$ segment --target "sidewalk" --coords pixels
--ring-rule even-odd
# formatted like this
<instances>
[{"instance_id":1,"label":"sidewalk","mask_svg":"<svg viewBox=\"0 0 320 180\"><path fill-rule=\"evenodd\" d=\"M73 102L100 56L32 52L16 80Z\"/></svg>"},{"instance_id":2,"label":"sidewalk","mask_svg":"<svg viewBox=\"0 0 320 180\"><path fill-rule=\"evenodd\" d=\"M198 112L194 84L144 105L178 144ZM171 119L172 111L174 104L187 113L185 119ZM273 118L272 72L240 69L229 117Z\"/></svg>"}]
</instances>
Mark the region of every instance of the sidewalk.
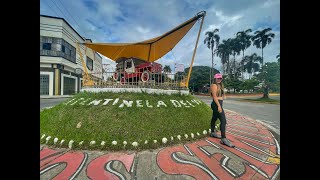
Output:
<instances>
[{"instance_id":1,"label":"sidewalk","mask_svg":"<svg viewBox=\"0 0 320 180\"><path fill-rule=\"evenodd\" d=\"M40 95L40 99L52 99L65 98L69 98L74 96L72 95L57 95L53 96L45 95Z\"/></svg>"},{"instance_id":2,"label":"sidewalk","mask_svg":"<svg viewBox=\"0 0 320 180\"><path fill-rule=\"evenodd\" d=\"M261 93L256 93L250 94L244 93L246 94L238 93L236 94L226 94L227 97L240 97L238 98L243 97L248 97L261 96L262 98L263 94ZM280 93L269 93L269 96L280 96ZM196 94L194 95L203 96L210 96L210 94L206 93L204 94Z\"/></svg>"},{"instance_id":3,"label":"sidewalk","mask_svg":"<svg viewBox=\"0 0 320 180\"><path fill-rule=\"evenodd\" d=\"M280 147L278 142L269 130L263 125L257 121L248 117L235 112L225 110L228 123L227 126L227 138L237 147L231 148L220 144L220 139L213 138L208 136L205 138L187 143L157 149L138 152L132 151L111 152L105 151L84 151L65 149L57 149L49 148L44 145L40 145L40 179L47 179L133 179L197 179L201 180L212 179L241 179L245 180L252 179L279 179L280 169Z\"/></svg>"}]
</instances>

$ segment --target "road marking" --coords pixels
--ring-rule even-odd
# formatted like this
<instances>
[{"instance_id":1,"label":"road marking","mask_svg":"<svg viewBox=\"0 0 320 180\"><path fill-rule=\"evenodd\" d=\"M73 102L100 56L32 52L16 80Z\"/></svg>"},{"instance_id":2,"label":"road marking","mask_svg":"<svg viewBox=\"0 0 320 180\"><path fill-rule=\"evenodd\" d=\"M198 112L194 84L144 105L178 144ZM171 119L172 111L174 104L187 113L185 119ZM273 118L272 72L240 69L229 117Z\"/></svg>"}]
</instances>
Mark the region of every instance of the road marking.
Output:
<instances>
[{"instance_id":1,"label":"road marking","mask_svg":"<svg viewBox=\"0 0 320 180\"><path fill-rule=\"evenodd\" d=\"M280 156L276 156L265 151L261 149L246 142L242 140L239 140L242 142L253 148L258 150L268 155L273 157L277 157L277 158Z\"/></svg>"},{"instance_id":2,"label":"road marking","mask_svg":"<svg viewBox=\"0 0 320 180\"><path fill-rule=\"evenodd\" d=\"M269 179L268 175L263 172L253 165L250 164L249 166L252 168L265 177Z\"/></svg>"},{"instance_id":3,"label":"road marking","mask_svg":"<svg viewBox=\"0 0 320 180\"><path fill-rule=\"evenodd\" d=\"M236 173L235 175L230 169L225 166L227 161L228 161L229 157L223 154L225 157L222 163L222 167L226 170L231 174L232 174L232 176L236 177Z\"/></svg>"},{"instance_id":4,"label":"road marking","mask_svg":"<svg viewBox=\"0 0 320 180\"><path fill-rule=\"evenodd\" d=\"M270 145L275 145L269 142L266 142L251 138L246 136L240 135L236 133L231 132L227 130L226 132L227 132L236 136L237 136L247 139L258 142L263 144Z\"/></svg>"},{"instance_id":5,"label":"road marking","mask_svg":"<svg viewBox=\"0 0 320 180\"><path fill-rule=\"evenodd\" d=\"M209 156L210 156L210 153L206 151L206 150L201 147L199 147L199 149Z\"/></svg>"},{"instance_id":6,"label":"road marking","mask_svg":"<svg viewBox=\"0 0 320 180\"><path fill-rule=\"evenodd\" d=\"M176 153L173 153L173 158L178 162L188 164L194 165L198 167L203 170L210 175L213 179L218 180L218 178L210 171L206 168L201 165L200 164L189 161L184 160L180 159L176 156Z\"/></svg>"},{"instance_id":7,"label":"road marking","mask_svg":"<svg viewBox=\"0 0 320 180\"><path fill-rule=\"evenodd\" d=\"M45 170L40 171L40 175L41 175L51 169L63 163L56 163L58 164L54 164L44 169Z\"/></svg>"},{"instance_id":8,"label":"road marking","mask_svg":"<svg viewBox=\"0 0 320 180\"><path fill-rule=\"evenodd\" d=\"M220 149L220 147L219 147L211 142L212 141L206 140L205 141L207 142L218 149Z\"/></svg>"},{"instance_id":9,"label":"road marking","mask_svg":"<svg viewBox=\"0 0 320 180\"><path fill-rule=\"evenodd\" d=\"M105 166L107 166L107 170L112 173L119 177L121 180L125 180L126 178L121 174L116 171L112 170L110 166L110 164L114 161L108 161L110 162L106 164L108 165Z\"/></svg>"},{"instance_id":10,"label":"road marking","mask_svg":"<svg viewBox=\"0 0 320 180\"><path fill-rule=\"evenodd\" d=\"M74 176L70 177L70 180L74 179L80 172L82 169L88 158L88 154L86 153L84 153L85 156L81 164L77 170L73 175Z\"/></svg>"},{"instance_id":11,"label":"road marking","mask_svg":"<svg viewBox=\"0 0 320 180\"><path fill-rule=\"evenodd\" d=\"M267 161L264 161L246 152L236 147L233 148L243 153L252 158L264 163L269 164L274 164Z\"/></svg>"},{"instance_id":12,"label":"road marking","mask_svg":"<svg viewBox=\"0 0 320 180\"><path fill-rule=\"evenodd\" d=\"M189 149L186 145L183 145L184 147L188 152L191 156L195 156L194 155Z\"/></svg>"}]
</instances>

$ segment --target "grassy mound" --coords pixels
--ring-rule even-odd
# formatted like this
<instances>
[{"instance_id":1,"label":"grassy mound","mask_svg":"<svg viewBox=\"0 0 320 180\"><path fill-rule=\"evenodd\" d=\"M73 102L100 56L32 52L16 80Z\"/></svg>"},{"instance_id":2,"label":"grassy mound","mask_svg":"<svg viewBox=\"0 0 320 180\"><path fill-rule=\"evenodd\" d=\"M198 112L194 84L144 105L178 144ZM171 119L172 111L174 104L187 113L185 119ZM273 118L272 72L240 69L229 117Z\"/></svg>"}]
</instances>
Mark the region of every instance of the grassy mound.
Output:
<instances>
[{"instance_id":1,"label":"grassy mound","mask_svg":"<svg viewBox=\"0 0 320 180\"><path fill-rule=\"evenodd\" d=\"M208 135L203 133L204 130L209 131L212 112L211 108L200 100L190 95L162 95L142 93L113 93L106 92L102 93L79 93L72 98L50 109L46 109L40 112L40 134L41 138L40 142L59 147L68 147L69 141L73 139L72 148L75 149L128 150L138 150L156 148L201 138ZM164 137L168 140L166 143L161 142ZM132 142L137 142L138 146L133 146ZM97 142L90 145L91 140ZM100 145L103 140L105 145ZM54 142L55 137L59 139ZM62 144L61 145L61 140L65 140ZM126 146L122 143L126 141ZM178 135L182 138L179 140ZM83 141L82 145L78 144ZM186 139L185 135L189 136Z\"/></svg>"}]
</instances>

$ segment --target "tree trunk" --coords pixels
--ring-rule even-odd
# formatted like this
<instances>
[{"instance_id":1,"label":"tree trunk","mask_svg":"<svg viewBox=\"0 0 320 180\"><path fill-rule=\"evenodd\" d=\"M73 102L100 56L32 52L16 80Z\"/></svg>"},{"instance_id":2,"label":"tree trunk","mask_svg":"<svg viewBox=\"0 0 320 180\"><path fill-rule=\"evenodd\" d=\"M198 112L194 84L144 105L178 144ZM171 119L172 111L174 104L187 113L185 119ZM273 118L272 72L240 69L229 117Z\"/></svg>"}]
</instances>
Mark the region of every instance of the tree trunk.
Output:
<instances>
[{"instance_id":1,"label":"tree trunk","mask_svg":"<svg viewBox=\"0 0 320 180\"><path fill-rule=\"evenodd\" d=\"M236 72L235 59L235 53L234 56L234 71L233 69L234 73L234 77L236 77Z\"/></svg>"},{"instance_id":2,"label":"tree trunk","mask_svg":"<svg viewBox=\"0 0 320 180\"><path fill-rule=\"evenodd\" d=\"M242 81L244 78L243 74L244 72L244 61L243 63L244 56L244 52L243 50L243 54L242 63L243 61L242 68Z\"/></svg>"},{"instance_id":3,"label":"tree trunk","mask_svg":"<svg viewBox=\"0 0 320 180\"><path fill-rule=\"evenodd\" d=\"M269 98L269 91L268 93L269 89L267 85L266 87L265 85L263 93L263 98Z\"/></svg>"},{"instance_id":4,"label":"tree trunk","mask_svg":"<svg viewBox=\"0 0 320 180\"><path fill-rule=\"evenodd\" d=\"M211 49L212 51L212 62L210 70L210 86L212 83L213 75L213 71L212 67L213 63L213 49Z\"/></svg>"},{"instance_id":5,"label":"tree trunk","mask_svg":"<svg viewBox=\"0 0 320 180\"><path fill-rule=\"evenodd\" d=\"M213 61L214 54L213 54L213 49L212 49L212 64L211 64L212 73L211 74L212 74L212 77L213 77L213 63L215 62ZM211 81L210 84L213 82ZM213 78L212 78L213 79Z\"/></svg>"},{"instance_id":6,"label":"tree trunk","mask_svg":"<svg viewBox=\"0 0 320 180\"><path fill-rule=\"evenodd\" d=\"M263 47L262 49L262 69L263 67Z\"/></svg>"},{"instance_id":7,"label":"tree trunk","mask_svg":"<svg viewBox=\"0 0 320 180\"><path fill-rule=\"evenodd\" d=\"M223 74L225 74L225 64L224 63L222 64L223 68Z\"/></svg>"},{"instance_id":8,"label":"tree trunk","mask_svg":"<svg viewBox=\"0 0 320 180\"><path fill-rule=\"evenodd\" d=\"M229 76L231 74L231 70L230 66L229 57L228 56L227 66L227 70Z\"/></svg>"}]
</instances>

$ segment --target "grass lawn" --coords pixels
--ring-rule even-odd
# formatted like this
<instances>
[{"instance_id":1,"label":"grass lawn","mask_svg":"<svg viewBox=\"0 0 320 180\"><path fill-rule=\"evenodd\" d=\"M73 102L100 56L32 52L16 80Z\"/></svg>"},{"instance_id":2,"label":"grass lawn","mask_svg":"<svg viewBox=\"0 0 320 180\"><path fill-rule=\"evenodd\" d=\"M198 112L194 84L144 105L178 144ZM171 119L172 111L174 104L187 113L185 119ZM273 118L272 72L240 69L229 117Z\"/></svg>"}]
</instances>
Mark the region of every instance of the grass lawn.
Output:
<instances>
[{"instance_id":1,"label":"grass lawn","mask_svg":"<svg viewBox=\"0 0 320 180\"><path fill-rule=\"evenodd\" d=\"M190 95L162 95L142 93L113 93L105 92L103 93L80 93L74 96L71 101L68 100L50 109L46 109L40 112L40 142L42 144L46 143L46 137L51 136L47 143L49 146L64 147L68 147L69 140L73 140L72 149L123 150L137 150L157 148L164 146L181 143L198 139L208 136L203 134L204 130L209 131L212 111L208 105L196 98ZM164 137L168 140L165 144L161 143ZM139 146L133 147L132 142L137 142ZM178 105L177 100L182 107L175 107L174 104ZM97 143L90 146L90 141L94 141ZM112 145L113 140L117 142L117 145ZM54 138L58 138L58 142L54 143ZM101 145L101 141L105 141L105 145ZM181 140L178 139L177 135L181 135ZM62 139L66 141L60 145ZM96 100L96 106L92 100ZM194 138L190 137L193 132ZM126 141L126 146L122 143ZM83 141L82 145L78 144ZM189 136L186 139L185 135Z\"/></svg>"},{"instance_id":2,"label":"grass lawn","mask_svg":"<svg viewBox=\"0 0 320 180\"><path fill-rule=\"evenodd\" d=\"M259 98L257 99L242 99L238 101L242 101L253 102L261 103L276 104L280 104L280 101L278 100L267 98Z\"/></svg>"}]
</instances>

